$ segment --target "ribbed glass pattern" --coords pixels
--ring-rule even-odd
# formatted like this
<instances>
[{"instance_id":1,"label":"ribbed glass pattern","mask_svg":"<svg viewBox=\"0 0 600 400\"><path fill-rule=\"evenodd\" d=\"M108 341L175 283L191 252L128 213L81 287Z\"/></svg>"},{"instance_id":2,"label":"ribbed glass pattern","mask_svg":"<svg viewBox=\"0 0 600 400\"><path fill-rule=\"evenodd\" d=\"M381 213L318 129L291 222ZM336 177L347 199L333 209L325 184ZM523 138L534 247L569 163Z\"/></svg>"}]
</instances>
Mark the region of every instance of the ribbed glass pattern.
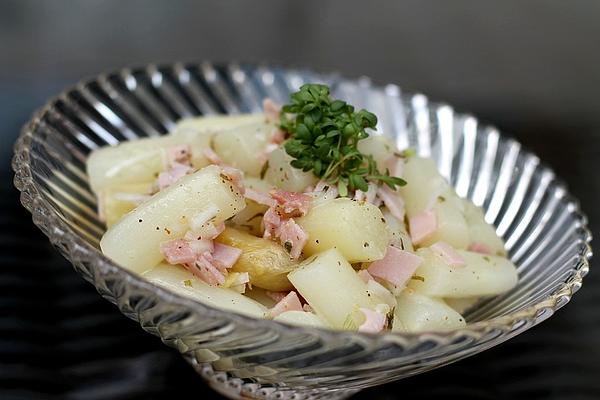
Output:
<instances>
[{"instance_id":1,"label":"ribbed glass pattern","mask_svg":"<svg viewBox=\"0 0 600 400\"><path fill-rule=\"evenodd\" d=\"M216 65L205 63L198 65L153 66L123 70L83 82L49 102L24 129L15 147L13 166L22 203L32 214L34 222L83 277L94 285L103 297L116 304L124 314L140 323L143 328L179 350L211 385L230 396L289 399L346 397L360 389L420 373L476 353L500 343L546 319L566 303L580 287L589 267L591 235L578 205L552 171L512 139L502 136L493 127L481 126L473 116L457 113L448 105L430 103L424 95L405 96L397 86L374 87L368 79L348 80L335 75L316 74L310 71L234 64ZM469 326L451 333L391 334L373 335L290 326L221 311L167 292L118 267L99 252L98 243L104 229L96 214L96 201L89 188L85 173L85 156L95 148L133 138L165 134L181 118L202 114L259 112L264 96L283 103L303 82L324 82L331 86L334 95L379 115L378 133L393 137L400 148L415 147L420 155L432 157L460 195L485 208L487 220L495 224L519 270L520 282L513 291L483 302L466 316Z\"/></svg>"}]
</instances>

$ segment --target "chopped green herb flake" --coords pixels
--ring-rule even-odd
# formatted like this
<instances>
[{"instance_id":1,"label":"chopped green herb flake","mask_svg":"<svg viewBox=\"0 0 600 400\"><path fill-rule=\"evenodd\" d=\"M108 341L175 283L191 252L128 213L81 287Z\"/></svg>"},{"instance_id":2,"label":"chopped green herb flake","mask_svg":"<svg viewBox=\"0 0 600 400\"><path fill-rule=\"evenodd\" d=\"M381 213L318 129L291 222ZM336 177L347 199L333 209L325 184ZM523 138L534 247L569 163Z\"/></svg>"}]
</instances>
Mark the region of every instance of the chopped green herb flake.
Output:
<instances>
[{"instance_id":1,"label":"chopped green herb flake","mask_svg":"<svg viewBox=\"0 0 600 400\"><path fill-rule=\"evenodd\" d=\"M189 280L185 280L184 283L184 285L187 287L192 287L192 281L188 279Z\"/></svg>"},{"instance_id":2,"label":"chopped green herb flake","mask_svg":"<svg viewBox=\"0 0 600 400\"><path fill-rule=\"evenodd\" d=\"M410 148L408 148L401 152L401 156L404 158L408 158L412 157L416 155L416 151L414 149Z\"/></svg>"}]
</instances>

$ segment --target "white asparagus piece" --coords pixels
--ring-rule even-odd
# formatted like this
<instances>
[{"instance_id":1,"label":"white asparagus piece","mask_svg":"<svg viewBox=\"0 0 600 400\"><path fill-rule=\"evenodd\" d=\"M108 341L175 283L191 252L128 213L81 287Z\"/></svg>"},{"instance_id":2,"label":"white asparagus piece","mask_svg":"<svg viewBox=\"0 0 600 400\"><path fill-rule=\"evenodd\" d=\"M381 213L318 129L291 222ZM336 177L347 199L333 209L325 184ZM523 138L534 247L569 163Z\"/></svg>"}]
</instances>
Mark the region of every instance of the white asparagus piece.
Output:
<instances>
[{"instance_id":1,"label":"white asparagus piece","mask_svg":"<svg viewBox=\"0 0 600 400\"><path fill-rule=\"evenodd\" d=\"M384 301L369 291L366 285L338 250L331 249L322 253L314 255L306 260L296 269L288 274L288 278L293 285L320 317L327 321L333 328L342 329L347 318L350 314L362 307L373 309L379 304L383 305Z\"/></svg>"},{"instance_id":2,"label":"white asparagus piece","mask_svg":"<svg viewBox=\"0 0 600 400\"><path fill-rule=\"evenodd\" d=\"M392 328L393 332L411 333L424 332L437 332L448 331L461 328L466 325L464 318L440 299L431 298L415 292L410 289L406 289L397 298L398 303L394 313L394 318Z\"/></svg>"},{"instance_id":3,"label":"white asparagus piece","mask_svg":"<svg viewBox=\"0 0 600 400\"><path fill-rule=\"evenodd\" d=\"M256 123L243 125L224 131L218 133L213 136L212 143L214 150L225 163L239 169L252 176L259 176L265 160L260 156L264 153L270 137L276 128L274 125L263 122Z\"/></svg>"},{"instance_id":4,"label":"white asparagus piece","mask_svg":"<svg viewBox=\"0 0 600 400\"><path fill-rule=\"evenodd\" d=\"M307 215L295 220L308 234L308 241L304 248L304 255L312 255L335 247L348 262L370 262L383 258L389 243L389 235L383 215L379 208L370 203L354 201L348 198L339 198L331 200L325 200L311 207Z\"/></svg>"},{"instance_id":5,"label":"white asparagus piece","mask_svg":"<svg viewBox=\"0 0 600 400\"><path fill-rule=\"evenodd\" d=\"M125 268L140 273L154 266L163 259L160 249L161 242L182 238L188 229L193 218L205 210L212 208L217 210L213 223L220 223L234 215L245 207L244 199L233 183L221 174L221 169L216 166L208 166L197 172L183 178L175 184L158 193L125 216L108 230L102 238L100 245L103 253Z\"/></svg>"},{"instance_id":6,"label":"white asparagus piece","mask_svg":"<svg viewBox=\"0 0 600 400\"><path fill-rule=\"evenodd\" d=\"M264 317L267 308L256 301L233 290L209 285L197 278L193 274L182 267L161 263L142 275L151 282L157 285L180 295L187 297L214 307L247 315L260 318Z\"/></svg>"},{"instance_id":7,"label":"white asparagus piece","mask_svg":"<svg viewBox=\"0 0 600 400\"><path fill-rule=\"evenodd\" d=\"M300 325L325 328L329 325L314 313L302 311L288 311L281 314L274 318L274 322L275 321L286 323L294 325Z\"/></svg>"},{"instance_id":8,"label":"white asparagus piece","mask_svg":"<svg viewBox=\"0 0 600 400\"><path fill-rule=\"evenodd\" d=\"M458 267L452 267L446 264L444 260L428 248L417 249L417 254L424 258L424 263L415 271L415 276L422 277L424 281L412 279L408 285L420 293L433 297L456 298L498 295L511 289L516 285L518 278L516 268L510 260L502 257L487 255L461 250L457 250L458 254L464 258L466 265Z\"/></svg>"},{"instance_id":9,"label":"white asparagus piece","mask_svg":"<svg viewBox=\"0 0 600 400\"><path fill-rule=\"evenodd\" d=\"M265 174L265 179L272 184L284 190L289 191L300 192L304 191L306 187L315 185L318 180L311 171L305 172L300 169L292 167L290 163L293 159L290 155L288 155L283 147L279 147L270 153L268 159L268 167Z\"/></svg>"}]
</instances>

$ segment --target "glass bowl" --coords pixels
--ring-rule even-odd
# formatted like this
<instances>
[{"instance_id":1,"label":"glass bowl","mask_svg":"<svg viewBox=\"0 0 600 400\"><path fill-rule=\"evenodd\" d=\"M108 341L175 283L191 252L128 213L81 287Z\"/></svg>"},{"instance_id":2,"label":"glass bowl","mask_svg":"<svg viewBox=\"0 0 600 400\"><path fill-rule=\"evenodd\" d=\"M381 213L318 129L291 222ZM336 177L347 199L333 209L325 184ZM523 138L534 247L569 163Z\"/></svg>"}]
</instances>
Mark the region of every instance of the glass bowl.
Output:
<instances>
[{"instance_id":1,"label":"glass bowl","mask_svg":"<svg viewBox=\"0 0 600 400\"><path fill-rule=\"evenodd\" d=\"M368 79L348 80L333 74L319 74L311 71L264 66L201 63L188 65L179 64L120 70L83 81L47 103L24 128L16 144L13 162L16 186L21 192L21 202L32 213L33 221L84 278L128 317L140 322L141 327L178 350L213 388L232 398L290 399L345 398L361 389L428 371L493 347L543 321L568 302L589 270L591 236L577 202L550 169L513 139L500 135L495 128L482 125L472 116L455 112L450 106L431 102L423 95L403 95L398 85L373 86ZM260 112L264 96L283 103L304 82L323 82L331 86L333 95L375 112L379 118L378 133L392 137L400 148L414 147L420 155L432 157L460 195L485 208L487 220L496 225L498 234L503 237L521 276L517 287L505 294L482 302L465 314L468 324L464 329L443 333L400 334L386 333L376 335L298 327L222 311L166 291L119 267L99 251L99 240L105 229L97 216L95 198L90 191L85 174L86 155L97 147L139 137L165 134L181 118L202 114Z\"/></svg>"}]
</instances>

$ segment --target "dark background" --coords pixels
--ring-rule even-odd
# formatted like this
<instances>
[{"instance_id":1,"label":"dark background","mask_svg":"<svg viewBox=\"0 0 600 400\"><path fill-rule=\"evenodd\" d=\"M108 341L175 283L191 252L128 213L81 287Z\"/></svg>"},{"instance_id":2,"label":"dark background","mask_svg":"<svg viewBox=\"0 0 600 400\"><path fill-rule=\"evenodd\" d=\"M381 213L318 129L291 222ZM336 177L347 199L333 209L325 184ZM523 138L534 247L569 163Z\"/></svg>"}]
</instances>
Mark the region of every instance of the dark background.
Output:
<instances>
[{"instance_id":1,"label":"dark background","mask_svg":"<svg viewBox=\"0 0 600 400\"><path fill-rule=\"evenodd\" d=\"M369 76L377 83L397 82L407 92L418 91L472 113L510 133L548 162L569 185L589 216L593 230L597 227L600 182L596 174L600 165L600 1L465 1L372 1L140 1L0 1L0 399L154 399L183 395L204 398L216 397L176 354L128 320L78 277L32 225L29 215L19 207L16 191L12 188L9 158L20 127L45 100L81 78L119 67L158 62L211 60L224 61L270 62L340 72L348 77ZM453 394L468 399L600 399L600 280L594 270L573 302L544 324L490 351L433 372L360 393L357 398L393 399L407 397L436 398Z\"/></svg>"}]
</instances>

